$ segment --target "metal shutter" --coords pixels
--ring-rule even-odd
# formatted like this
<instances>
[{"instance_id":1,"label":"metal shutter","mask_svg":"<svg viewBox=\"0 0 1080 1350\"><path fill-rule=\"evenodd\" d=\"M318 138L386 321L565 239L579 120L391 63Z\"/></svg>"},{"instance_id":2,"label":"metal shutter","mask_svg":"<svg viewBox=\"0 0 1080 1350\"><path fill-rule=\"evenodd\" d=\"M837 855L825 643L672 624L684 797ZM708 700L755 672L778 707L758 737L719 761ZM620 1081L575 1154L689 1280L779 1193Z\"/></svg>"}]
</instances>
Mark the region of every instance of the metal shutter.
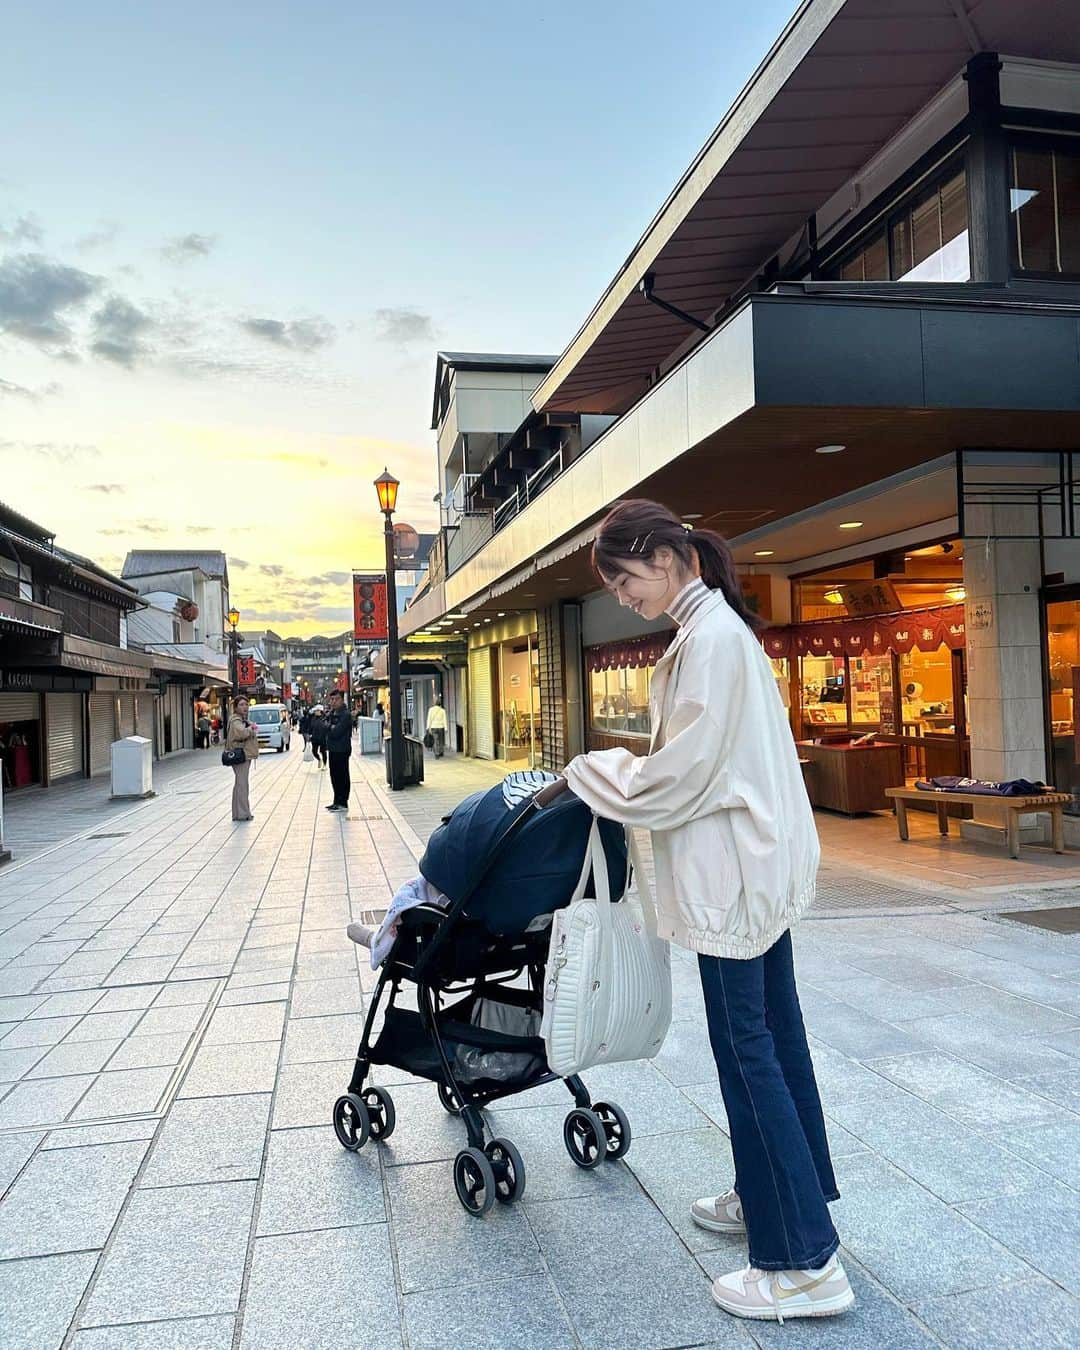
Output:
<instances>
[{"instance_id":1,"label":"metal shutter","mask_svg":"<svg viewBox=\"0 0 1080 1350\"><path fill-rule=\"evenodd\" d=\"M155 729L155 694L149 690L135 694L136 716L136 723L135 734L150 739L156 746Z\"/></svg>"},{"instance_id":2,"label":"metal shutter","mask_svg":"<svg viewBox=\"0 0 1080 1350\"><path fill-rule=\"evenodd\" d=\"M83 723L82 712L83 696L78 693L51 693L46 696L47 757L49 782L83 773Z\"/></svg>"},{"instance_id":3,"label":"metal shutter","mask_svg":"<svg viewBox=\"0 0 1080 1350\"><path fill-rule=\"evenodd\" d=\"M0 722L35 721L39 719L39 695L35 693L1 693L0 698Z\"/></svg>"},{"instance_id":4,"label":"metal shutter","mask_svg":"<svg viewBox=\"0 0 1080 1350\"><path fill-rule=\"evenodd\" d=\"M186 704L185 695L186 691L182 686L170 685L168 689L169 706L171 723L172 749L192 748L194 743L193 724L193 713L190 703Z\"/></svg>"},{"instance_id":5,"label":"metal shutter","mask_svg":"<svg viewBox=\"0 0 1080 1350\"><path fill-rule=\"evenodd\" d=\"M91 776L110 771L110 749L114 738L115 726L115 695L110 693L91 693L89 701L90 762Z\"/></svg>"},{"instance_id":6,"label":"metal shutter","mask_svg":"<svg viewBox=\"0 0 1080 1350\"><path fill-rule=\"evenodd\" d=\"M122 739L135 734L135 695L130 693L121 693L117 695L119 707L119 716L118 739Z\"/></svg>"},{"instance_id":7,"label":"metal shutter","mask_svg":"<svg viewBox=\"0 0 1080 1350\"><path fill-rule=\"evenodd\" d=\"M476 757L495 759L491 673L491 648L486 646L469 650L469 701L470 753Z\"/></svg>"}]
</instances>

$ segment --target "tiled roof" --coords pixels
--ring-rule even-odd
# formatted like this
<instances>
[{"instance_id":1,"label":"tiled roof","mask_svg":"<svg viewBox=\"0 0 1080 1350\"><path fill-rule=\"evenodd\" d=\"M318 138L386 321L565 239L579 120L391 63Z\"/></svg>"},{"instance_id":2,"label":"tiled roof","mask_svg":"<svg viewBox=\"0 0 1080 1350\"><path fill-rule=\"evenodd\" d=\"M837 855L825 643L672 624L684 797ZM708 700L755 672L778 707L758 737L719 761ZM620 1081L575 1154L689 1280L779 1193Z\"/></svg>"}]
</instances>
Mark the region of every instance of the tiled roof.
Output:
<instances>
[{"instance_id":1,"label":"tiled roof","mask_svg":"<svg viewBox=\"0 0 1080 1350\"><path fill-rule=\"evenodd\" d=\"M199 568L209 577L225 576L227 570L226 555L220 551L178 550L133 550L128 552L122 571L123 578L139 577Z\"/></svg>"}]
</instances>

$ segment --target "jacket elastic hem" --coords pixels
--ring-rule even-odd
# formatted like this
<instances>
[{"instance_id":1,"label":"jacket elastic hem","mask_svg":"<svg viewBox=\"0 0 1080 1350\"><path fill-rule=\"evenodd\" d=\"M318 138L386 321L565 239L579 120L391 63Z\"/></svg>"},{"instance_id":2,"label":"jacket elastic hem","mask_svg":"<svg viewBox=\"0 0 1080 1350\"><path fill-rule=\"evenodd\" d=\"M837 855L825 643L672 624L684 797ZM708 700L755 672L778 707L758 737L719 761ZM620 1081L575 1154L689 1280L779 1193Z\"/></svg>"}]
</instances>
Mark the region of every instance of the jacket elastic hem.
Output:
<instances>
[{"instance_id":1,"label":"jacket elastic hem","mask_svg":"<svg viewBox=\"0 0 1080 1350\"><path fill-rule=\"evenodd\" d=\"M662 915L662 935L677 945L700 954L725 959L751 960L763 955L803 916L813 903L816 891L816 882L811 882L798 897L790 902L781 916L766 932L751 939L718 932L712 929L696 929L667 914Z\"/></svg>"},{"instance_id":2,"label":"jacket elastic hem","mask_svg":"<svg viewBox=\"0 0 1080 1350\"><path fill-rule=\"evenodd\" d=\"M797 1259L777 1261L763 1261L755 1257L752 1251L749 1255L749 1262L752 1267L767 1271L819 1269L826 1264L831 1257L839 1249L840 1240L838 1235L834 1235L833 1239L817 1254L807 1259Z\"/></svg>"}]
</instances>

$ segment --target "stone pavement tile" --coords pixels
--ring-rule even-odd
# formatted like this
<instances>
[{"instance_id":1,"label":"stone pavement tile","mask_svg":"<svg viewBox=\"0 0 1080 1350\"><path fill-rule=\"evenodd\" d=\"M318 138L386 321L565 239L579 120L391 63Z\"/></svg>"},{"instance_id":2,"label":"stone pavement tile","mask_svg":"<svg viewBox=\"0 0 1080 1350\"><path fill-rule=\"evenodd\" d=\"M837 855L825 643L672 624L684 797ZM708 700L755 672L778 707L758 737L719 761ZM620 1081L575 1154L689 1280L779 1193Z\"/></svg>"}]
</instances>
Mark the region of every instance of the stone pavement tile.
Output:
<instances>
[{"instance_id":1,"label":"stone pavement tile","mask_svg":"<svg viewBox=\"0 0 1080 1350\"><path fill-rule=\"evenodd\" d=\"M22 1048L6 1049L0 1042L0 1083L11 1083L16 1082L29 1073L42 1057L48 1053L48 1046L33 1046Z\"/></svg>"},{"instance_id":2,"label":"stone pavement tile","mask_svg":"<svg viewBox=\"0 0 1080 1350\"><path fill-rule=\"evenodd\" d=\"M1057 1181L1047 1180L1032 1191L993 1200L976 1200L957 1209L1026 1261L1076 1295L1080 1295L1080 1208L1076 1202L1076 1192Z\"/></svg>"},{"instance_id":3,"label":"stone pavement tile","mask_svg":"<svg viewBox=\"0 0 1080 1350\"><path fill-rule=\"evenodd\" d=\"M501 1350L566 1350L578 1344L549 1277L537 1276L451 1288L427 1289L404 1296L404 1316L410 1350L441 1350L451 1344L458 1350L488 1350L495 1345Z\"/></svg>"},{"instance_id":4,"label":"stone pavement tile","mask_svg":"<svg viewBox=\"0 0 1080 1350\"><path fill-rule=\"evenodd\" d=\"M813 1346L815 1350L928 1350L939 1345L915 1317L865 1272L848 1252L841 1250L841 1259L856 1296L856 1305L842 1316L825 1319L791 1319L783 1325L769 1322L747 1322L745 1326L752 1343L764 1348L797 1345ZM709 1253L700 1258L703 1267L712 1279L745 1263L725 1264L719 1253Z\"/></svg>"},{"instance_id":5,"label":"stone pavement tile","mask_svg":"<svg viewBox=\"0 0 1080 1350\"><path fill-rule=\"evenodd\" d=\"M106 978L101 982L106 986L114 986L167 980L176 962L175 956L152 958L126 958L120 961Z\"/></svg>"},{"instance_id":6,"label":"stone pavement tile","mask_svg":"<svg viewBox=\"0 0 1080 1350\"><path fill-rule=\"evenodd\" d=\"M621 1106L628 1116L634 1137L702 1128L709 1123L703 1114L679 1092L673 1091L670 1082L648 1060L628 1063L600 1066L585 1071L583 1078L594 1102L613 1102ZM570 1094L563 1088L567 1110L573 1104Z\"/></svg>"},{"instance_id":7,"label":"stone pavement tile","mask_svg":"<svg viewBox=\"0 0 1080 1350\"><path fill-rule=\"evenodd\" d=\"M291 982L293 970L291 962L268 968L241 972L230 976L227 986L228 991L278 984L282 982Z\"/></svg>"},{"instance_id":8,"label":"stone pavement tile","mask_svg":"<svg viewBox=\"0 0 1080 1350\"><path fill-rule=\"evenodd\" d=\"M468 1214L456 1197L450 1164L442 1162L389 1170L387 1177L388 1194L398 1257L401 1286L405 1293L427 1288L450 1286L543 1274L543 1260L521 1205L496 1205L481 1220Z\"/></svg>"},{"instance_id":9,"label":"stone pavement tile","mask_svg":"<svg viewBox=\"0 0 1080 1350\"><path fill-rule=\"evenodd\" d=\"M694 1224L690 1215L691 1204L703 1195L722 1193L733 1184L734 1170L729 1139L719 1129L712 1127L683 1134L635 1139L625 1162L650 1198L692 1252L700 1252L723 1245L723 1236L708 1232Z\"/></svg>"},{"instance_id":10,"label":"stone pavement tile","mask_svg":"<svg viewBox=\"0 0 1080 1350\"><path fill-rule=\"evenodd\" d=\"M270 1104L269 1094L190 1099L174 1103L158 1136L140 1183L143 1188L177 1186L222 1181L254 1179L260 1175Z\"/></svg>"},{"instance_id":11,"label":"stone pavement tile","mask_svg":"<svg viewBox=\"0 0 1080 1350\"><path fill-rule=\"evenodd\" d=\"M285 1064L337 1060L344 1054L355 1054L363 1028L363 1018L357 1013L331 1016L290 1019L287 1025L284 1058Z\"/></svg>"},{"instance_id":12,"label":"stone pavement tile","mask_svg":"<svg viewBox=\"0 0 1080 1350\"><path fill-rule=\"evenodd\" d=\"M673 1021L661 1051L651 1062L668 1080L678 1086L688 1083L703 1081L716 1074L716 1067L705 1027L699 1019L683 1021Z\"/></svg>"},{"instance_id":13,"label":"stone pavement tile","mask_svg":"<svg viewBox=\"0 0 1080 1350\"><path fill-rule=\"evenodd\" d=\"M101 989L65 993L53 994L46 998L33 1014L31 1019L67 1017L84 1014L92 1010L105 995Z\"/></svg>"},{"instance_id":14,"label":"stone pavement tile","mask_svg":"<svg viewBox=\"0 0 1080 1350\"><path fill-rule=\"evenodd\" d=\"M916 1018L946 1015L954 1010L939 994L906 989L880 976L853 971L850 977L822 979L819 986L831 999L859 1009L883 1021L901 1024Z\"/></svg>"},{"instance_id":15,"label":"stone pavement tile","mask_svg":"<svg viewBox=\"0 0 1080 1350\"><path fill-rule=\"evenodd\" d=\"M16 969L9 965L0 969L0 996L5 997L31 995L39 983L51 973L52 967L35 966L24 969Z\"/></svg>"},{"instance_id":16,"label":"stone pavement tile","mask_svg":"<svg viewBox=\"0 0 1080 1350\"><path fill-rule=\"evenodd\" d=\"M805 1010L805 1022L808 1033L850 1057L864 1061L888 1055L901 1055L913 1053L926 1048L925 1042L920 1041L907 1024L902 1028L843 1003L837 1002L830 1004L816 1003Z\"/></svg>"},{"instance_id":17,"label":"stone pavement tile","mask_svg":"<svg viewBox=\"0 0 1080 1350\"><path fill-rule=\"evenodd\" d=\"M74 1150L38 1152L8 1193L0 1212L0 1261L23 1257L38 1256L103 1247L111 1231L147 1149L148 1141L134 1141Z\"/></svg>"},{"instance_id":18,"label":"stone pavement tile","mask_svg":"<svg viewBox=\"0 0 1080 1350\"><path fill-rule=\"evenodd\" d=\"M872 1149L947 1203L953 1203L1029 1189L1040 1181L1040 1174L1011 1153L1000 1132L987 1139L911 1094L883 1083L881 1094L838 1105L836 1111L845 1126Z\"/></svg>"},{"instance_id":19,"label":"stone pavement tile","mask_svg":"<svg viewBox=\"0 0 1080 1350\"><path fill-rule=\"evenodd\" d=\"M82 1018L78 1025L65 1037L65 1043L95 1041L112 1038L122 1038L130 1034L143 1015L140 1009L102 1013L94 1012Z\"/></svg>"},{"instance_id":20,"label":"stone pavement tile","mask_svg":"<svg viewBox=\"0 0 1080 1350\"><path fill-rule=\"evenodd\" d=\"M24 1081L12 1087L0 1100L0 1129L27 1126L50 1126L65 1120L94 1081L93 1074L49 1080Z\"/></svg>"},{"instance_id":21,"label":"stone pavement tile","mask_svg":"<svg viewBox=\"0 0 1080 1350\"><path fill-rule=\"evenodd\" d=\"M162 987L153 1004L155 1008L182 1006L188 1004L199 1004L204 1005L209 1002L218 986L218 980L181 980L169 983Z\"/></svg>"},{"instance_id":22,"label":"stone pavement tile","mask_svg":"<svg viewBox=\"0 0 1080 1350\"><path fill-rule=\"evenodd\" d=\"M40 1133L20 1133L0 1136L0 1197L2 1195L34 1152L44 1136Z\"/></svg>"},{"instance_id":23,"label":"stone pavement tile","mask_svg":"<svg viewBox=\"0 0 1080 1350\"><path fill-rule=\"evenodd\" d=\"M0 1263L0 1306L3 1310L3 1343L6 1350L51 1350L62 1343L76 1309L89 1282L99 1255L93 1251Z\"/></svg>"},{"instance_id":24,"label":"stone pavement tile","mask_svg":"<svg viewBox=\"0 0 1080 1350\"><path fill-rule=\"evenodd\" d=\"M318 1127L271 1132L257 1230L260 1235L385 1222L386 1217L380 1171L379 1146L371 1142L357 1154L343 1150L329 1124Z\"/></svg>"},{"instance_id":25,"label":"stone pavement tile","mask_svg":"<svg viewBox=\"0 0 1080 1350\"><path fill-rule=\"evenodd\" d=\"M538 1240L550 1274L577 1333L585 1346L655 1346L659 1330L665 1345L676 1346L708 1343L721 1346L746 1346L743 1329L717 1309L710 1296L708 1280L648 1198L641 1194L613 1200L610 1196L535 1204L525 1201L530 1224Z\"/></svg>"},{"instance_id":26,"label":"stone pavement tile","mask_svg":"<svg viewBox=\"0 0 1080 1350\"><path fill-rule=\"evenodd\" d=\"M265 1002L282 1002L287 1001L292 990L291 984L287 982L251 986L247 988L227 989L221 996L218 1002L218 1007L228 1007Z\"/></svg>"},{"instance_id":27,"label":"stone pavement tile","mask_svg":"<svg viewBox=\"0 0 1080 1350\"><path fill-rule=\"evenodd\" d=\"M275 1004L262 1004L218 1009L213 1015L204 1037L203 1045L233 1044L253 1042L280 1041L285 1021L285 1003Z\"/></svg>"},{"instance_id":28,"label":"stone pavement tile","mask_svg":"<svg viewBox=\"0 0 1080 1350\"><path fill-rule=\"evenodd\" d=\"M1069 1057L1031 1037L1008 1033L989 1035L982 1021L962 1013L945 1016L919 1019L908 1025L930 1047L935 1046L946 1052L1006 1079L1012 1080L1043 1070L1050 1071L1070 1067Z\"/></svg>"},{"instance_id":29,"label":"stone pavement tile","mask_svg":"<svg viewBox=\"0 0 1080 1350\"><path fill-rule=\"evenodd\" d=\"M308 1064L284 1065L279 1072L274 1100L272 1127L276 1130L309 1126L322 1126L331 1120L333 1104L348 1088L354 1061L350 1059Z\"/></svg>"},{"instance_id":30,"label":"stone pavement tile","mask_svg":"<svg viewBox=\"0 0 1080 1350\"><path fill-rule=\"evenodd\" d=\"M402 1164L451 1159L467 1144L465 1127L457 1117L450 1116L440 1104L434 1084L426 1082L393 1086L389 1088L396 1110L396 1127L393 1135L380 1146L386 1165L392 1167Z\"/></svg>"},{"instance_id":31,"label":"stone pavement tile","mask_svg":"<svg viewBox=\"0 0 1080 1350\"><path fill-rule=\"evenodd\" d=\"M1017 1079L1018 1085L1035 1094L1046 1098L1080 1115L1080 1076L1075 1067L1066 1060L1061 1070Z\"/></svg>"},{"instance_id":32,"label":"stone pavement tile","mask_svg":"<svg viewBox=\"0 0 1080 1350\"><path fill-rule=\"evenodd\" d=\"M994 1136L1004 1148L1042 1169L1075 1189L1080 1190L1080 1116L1063 1110L1058 1122L996 1132Z\"/></svg>"},{"instance_id":33,"label":"stone pavement tile","mask_svg":"<svg viewBox=\"0 0 1080 1350\"><path fill-rule=\"evenodd\" d=\"M155 1133L159 1122L155 1119L128 1121L87 1126L71 1126L52 1130L42 1146L43 1150L51 1150L82 1147L101 1144L151 1139Z\"/></svg>"},{"instance_id":34,"label":"stone pavement tile","mask_svg":"<svg viewBox=\"0 0 1080 1350\"><path fill-rule=\"evenodd\" d=\"M189 1034L195 1030L206 1011L205 1004L186 1004L172 1007L153 1007L142 1014L134 1033L139 1036L148 1036L184 1033Z\"/></svg>"},{"instance_id":35,"label":"stone pavement tile","mask_svg":"<svg viewBox=\"0 0 1080 1350\"><path fill-rule=\"evenodd\" d=\"M151 1112L155 1111L174 1071L170 1066L101 1073L71 1116L72 1120L85 1120Z\"/></svg>"},{"instance_id":36,"label":"stone pavement tile","mask_svg":"<svg viewBox=\"0 0 1080 1350\"><path fill-rule=\"evenodd\" d=\"M56 1044L78 1025L81 1018L76 1015L36 1020L28 1019L20 1023L12 1024L12 1029L7 1032L0 1043L0 1049L6 1050L34 1046L48 1046Z\"/></svg>"},{"instance_id":37,"label":"stone pavement tile","mask_svg":"<svg viewBox=\"0 0 1080 1350\"><path fill-rule=\"evenodd\" d=\"M110 989L96 1006L95 1010L100 1013L150 1008L162 987L158 984L126 986Z\"/></svg>"},{"instance_id":38,"label":"stone pavement tile","mask_svg":"<svg viewBox=\"0 0 1080 1350\"><path fill-rule=\"evenodd\" d=\"M178 1064L190 1040L190 1036L186 1032L172 1035L133 1036L124 1041L109 1061L107 1067L112 1070L173 1065Z\"/></svg>"},{"instance_id":39,"label":"stone pavement tile","mask_svg":"<svg viewBox=\"0 0 1080 1350\"><path fill-rule=\"evenodd\" d=\"M358 977L353 974L343 977L305 981L297 981L293 987L292 999L289 1012L290 1018L301 1018L359 1012L363 1007Z\"/></svg>"},{"instance_id":40,"label":"stone pavement tile","mask_svg":"<svg viewBox=\"0 0 1080 1350\"><path fill-rule=\"evenodd\" d=\"M841 1160L837 1168L841 1199L830 1208L841 1240L873 1276L904 1302L995 1284L1025 1276L1029 1270L1015 1255L965 1219L959 1214L883 1160L868 1154ZM1018 1197L1002 1197L976 1204L1005 1207Z\"/></svg>"},{"instance_id":41,"label":"stone pavement tile","mask_svg":"<svg viewBox=\"0 0 1080 1350\"><path fill-rule=\"evenodd\" d=\"M977 1019L986 1029L1021 1034L1052 1033L1076 1025L1076 1019L1067 1013L986 985L970 984L963 987L939 992L936 997L951 1010Z\"/></svg>"},{"instance_id":42,"label":"stone pavement tile","mask_svg":"<svg viewBox=\"0 0 1080 1350\"><path fill-rule=\"evenodd\" d=\"M340 952L326 953L299 959L296 965L296 980L301 981L330 979L357 975L357 955L352 949ZM363 956L364 965L369 967L368 953L364 951Z\"/></svg>"},{"instance_id":43,"label":"stone pavement tile","mask_svg":"<svg viewBox=\"0 0 1080 1350\"><path fill-rule=\"evenodd\" d=\"M65 1042L49 1049L36 1067L28 1076L33 1079L54 1078L72 1074L96 1072L101 1070L121 1043L119 1039L79 1042Z\"/></svg>"},{"instance_id":44,"label":"stone pavement tile","mask_svg":"<svg viewBox=\"0 0 1080 1350\"><path fill-rule=\"evenodd\" d=\"M1060 1114L1060 1107L979 1068L940 1051L929 1052L875 1060L874 1068L879 1073L975 1129L988 1130L1041 1122L1053 1122Z\"/></svg>"},{"instance_id":45,"label":"stone pavement tile","mask_svg":"<svg viewBox=\"0 0 1080 1350\"><path fill-rule=\"evenodd\" d=\"M344 1350L390 1350L401 1345L389 1236L385 1225L259 1238L255 1243L240 1344L244 1350Z\"/></svg>"},{"instance_id":46,"label":"stone pavement tile","mask_svg":"<svg viewBox=\"0 0 1080 1350\"><path fill-rule=\"evenodd\" d=\"M255 1195L254 1182L234 1182L136 1191L114 1235L79 1326L87 1327L233 1312L238 1308Z\"/></svg>"},{"instance_id":47,"label":"stone pavement tile","mask_svg":"<svg viewBox=\"0 0 1080 1350\"><path fill-rule=\"evenodd\" d=\"M151 1322L79 1331L71 1342L72 1350L231 1350L235 1323L234 1316L212 1316L206 1318Z\"/></svg>"},{"instance_id":48,"label":"stone pavement tile","mask_svg":"<svg viewBox=\"0 0 1080 1350\"><path fill-rule=\"evenodd\" d=\"M1080 1301L1047 1280L1033 1279L989 1289L980 1289L916 1303L913 1310L951 1350L1071 1350L1080 1343Z\"/></svg>"},{"instance_id":49,"label":"stone pavement tile","mask_svg":"<svg viewBox=\"0 0 1080 1350\"><path fill-rule=\"evenodd\" d=\"M507 1111L498 1103L488 1114L492 1135L507 1139L517 1146L524 1162L526 1174L526 1195L535 1201L638 1190L637 1183L627 1167L618 1163L604 1165L594 1170L580 1169L569 1157L563 1139L563 1124L572 1101L556 1106ZM462 1126L458 1123L458 1148L464 1148L467 1142Z\"/></svg>"},{"instance_id":50,"label":"stone pavement tile","mask_svg":"<svg viewBox=\"0 0 1080 1350\"><path fill-rule=\"evenodd\" d=\"M1075 1059L1080 1057L1080 1027L1047 1036L1043 1035L1037 1038L1041 1044Z\"/></svg>"}]
</instances>

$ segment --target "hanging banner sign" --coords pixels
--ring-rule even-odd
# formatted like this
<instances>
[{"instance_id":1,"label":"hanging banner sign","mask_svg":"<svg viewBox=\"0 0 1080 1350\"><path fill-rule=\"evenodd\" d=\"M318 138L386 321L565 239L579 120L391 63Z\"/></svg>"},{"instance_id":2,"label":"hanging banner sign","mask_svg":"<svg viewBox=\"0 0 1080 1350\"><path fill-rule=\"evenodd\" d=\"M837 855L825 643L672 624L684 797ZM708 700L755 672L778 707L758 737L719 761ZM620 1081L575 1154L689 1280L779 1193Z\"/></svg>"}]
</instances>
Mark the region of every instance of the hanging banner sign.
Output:
<instances>
[{"instance_id":1,"label":"hanging banner sign","mask_svg":"<svg viewBox=\"0 0 1080 1350\"><path fill-rule=\"evenodd\" d=\"M248 688L256 684L257 675L255 658L251 656L239 656L237 660L237 684L242 688Z\"/></svg>"},{"instance_id":2,"label":"hanging banner sign","mask_svg":"<svg viewBox=\"0 0 1080 1350\"><path fill-rule=\"evenodd\" d=\"M358 642L384 641L388 639L388 616L386 574L353 574L354 615L354 639Z\"/></svg>"}]
</instances>

